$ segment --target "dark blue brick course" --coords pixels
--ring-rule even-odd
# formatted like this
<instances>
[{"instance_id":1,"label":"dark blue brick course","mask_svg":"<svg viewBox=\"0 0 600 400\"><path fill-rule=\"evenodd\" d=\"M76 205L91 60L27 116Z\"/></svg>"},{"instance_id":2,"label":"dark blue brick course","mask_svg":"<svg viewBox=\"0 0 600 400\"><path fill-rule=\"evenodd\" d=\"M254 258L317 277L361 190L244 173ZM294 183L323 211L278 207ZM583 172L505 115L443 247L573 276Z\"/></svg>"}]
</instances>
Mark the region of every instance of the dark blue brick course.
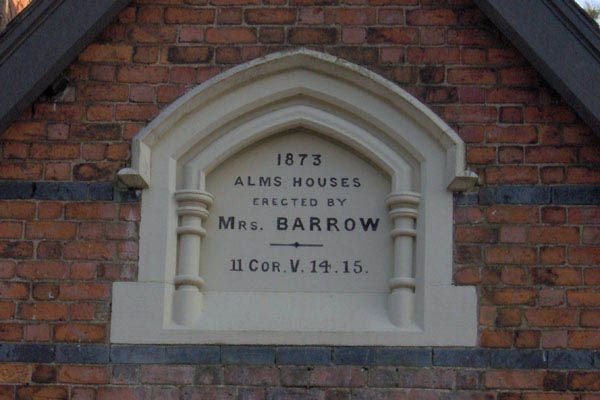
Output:
<instances>
[{"instance_id":1,"label":"dark blue brick course","mask_svg":"<svg viewBox=\"0 0 600 400\"><path fill-rule=\"evenodd\" d=\"M494 196L496 204L547 204L551 202L552 196L551 188L544 186L500 186L494 188L495 190Z\"/></svg>"},{"instance_id":2,"label":"dark blue brick course","mask_svg":"<svg viewBox=\"0 0 600 400\"><path fill-rule=\"evenodd\" d=\"M578 205L592 205L600 204L600 186L557 186L552 188L552 202L555 204Z\"/></svg>"},{"instance_id":3,"label":"dark blue brick course","mask_svg":"<svg viewBox=\"0 0 600 400\"><path fill-rule=\"evenodd\" d=\"M68 201L83 201L88 199L88 184L79 182L39 182L35 184L35 189L33 197L36 199Z\"/></svg>"},{"instance_id":4,"label":"dark blue brick course","mask_svg":"<svg viewBox=\"0 0 600 400\"><path fill-rule=\"evenodd\" d=\"M0 344L0 362L28 362L47 363L51 363L55 361L55 346L51 345L29 344Z\"/></svg>"},{"instance_id":5,"label":"dark blue brick course","mask_svg":"<svg viewBox=\"0 0 600 400\"><path fill-rule=\"evenodd\" d=\"M119 345L111 347L110 357L110 361L114 363L129 363L152 364L216 364L220 362L220 352L218 346L161 346L145 345L139 346Z\"/></svg>"},{"instance_id":6,"label":"dark blue brick course","mask_svg":"<svg viewBox=\"0 0 600 400\"><path fill-rule=\"evenodd\" d=\"M530 369L545 368L547 365L546 359L544 351L538 350L490 350L491 355L490 366L494 368L526 369Z\"/></svg>"},{"instance_id":7,"label":"dark blue brick course","mask_svg":"<svg viewBox=\"0 0 600 400\"><path fill-rule=\"evenodd\" d=\"M23 182L5 181L0 183L0 199L31 199L34 191L34 183L30 182Z\"/></svg>"},{"instance_id":8,"label":"dark blue brick course","mask_svg":"<svg viewBox=\"0 0 600 400\"><path fill-rule=\"evenodd\" d=\"M432 348L391 348L381 347L375 349L376 356L375 365L395 366L416 367L432 366Z\"/></svg>"},{"instance_id":9,"label":"dark blue brick course","mask_svg":"<svg viewBox=\"0 0 600 400\"><path fill-rule=\"evenodd\" d=\"M433 353L433 362L434 366L445 366L468 367L473 368L490 366L490 352L485 349L463 349L441 348L434 348Z\"/></svg>"},{"instance_id":10,"label":"dark blue brick course","mask_svg":"<svg viewBox=\"0 0 600 400\"><path fill-rule=\"evenodd\" d=\"M331 363L332 353L332 349L329 347L309 347L295 346L293 347L280 347L276 348L276 357L275 361L277 364L288 365L325 365Z\"/></svg>"},{"instance_id":11,"label":"dark blue brick course","mask_svg":"<svg viewBox=\"0 0 600 400\"><path fill-rule=\"evenodd\" d=\"M56 361L60 363L108 363L110 359L110 348L106 345L58 345L56 349Z\"/></svg>"},{"instance_id":12,"label":"dark blue brick course","mask_svg":"<svg viewBox=\"0 0 600 400\"><path fill-rule=\"evenodd\" d=\"M476 193L459 193L455 194L455 204L461 206L470 205L474 205L478 204L479 200L478 194Z\"/></svg>"},{"instance_id":13,"label":"dark blue brick course","mask_svg":"<svg viewBox=\"0 0 600 400\"><path fill-rule=\"evenodd\" d=\"M114 197L113 192L114 194L114 188L112 183L107 182L105 183L93 183L89 185L89 194L88 199L94 201L112 201Z\"/></svg>"},{"instance_id":14,"label":"dark blue brick course","mask_svg":"<svg viewBox=\"0 0 600 400\"><path fill-rule=\"evenodd\" d=\"M221 350L221 359L223 364L274 364L275 360L275 348L268 346L223 346Z\"/></svg>"},{"instance_id":15,"label":"dark blue brick course","mask_svg":"<svg viewBox=\"0 0 600 400\"><path fill-rule=\"evenodd\" d=\"M333 364L356 365L374 365L376 361L376 348L372 347L334 347L333 352Z\"/></svg>"},{"instance_id":16,"label":"dark blue brick course","mask_svg":"<svg viewBox=\"0 0 600 400\"><path fill-rule=\"evenodd\" d=\"M551 369L589 369L593 367L593 359L592 352L590 351L560 350L562 351L548 351L548 367Z\"/></svg>"}]
</instances>

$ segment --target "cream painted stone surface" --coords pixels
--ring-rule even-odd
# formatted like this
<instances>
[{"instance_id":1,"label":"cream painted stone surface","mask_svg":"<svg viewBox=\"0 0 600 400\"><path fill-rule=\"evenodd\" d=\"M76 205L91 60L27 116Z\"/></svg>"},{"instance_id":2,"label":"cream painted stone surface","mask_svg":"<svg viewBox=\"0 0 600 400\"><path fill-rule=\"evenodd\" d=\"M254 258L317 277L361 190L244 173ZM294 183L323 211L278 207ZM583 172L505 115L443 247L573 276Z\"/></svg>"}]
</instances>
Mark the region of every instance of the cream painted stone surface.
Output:
<instances>
[{"instance_id":1,"label":"cream painted stone surface","mask_svg":"<svg viewBox=\"0 0 600 400\"><path fill-rule=\"evenodd\" d=\"M387 293L393 255L390 221L384 199L391 189L389 177L367 161L341 146L308 131L279 134L264 140L227 160L207 176L206 190L216 198L205 225L208 234L203 242L200 263L204 268L205 291L310 292L342 293L365 292Z\"/></svg>"},{"instance_id":2,"label":"cream painted stone surface","mask_svg":"<svg viewBox=\"0 0 600 400\"><path fill-rule=\"evenodd\" d=\"M456 134L427 108L393 84L360 67L320 53L304 50L275 54L235 68L207 82L169 107L134 140L132 168L123 172L124 182L147 188L143 191L139 282L114 284L111 341L119 343L213 343L391 345L476 345L476 297L473 287L452 287L452 191L473 185L476 177L464 168L464 146ZM323 189L305 185L307 179L326 178ZM289 206L291 198L305 199L307 206ZM293 186L294 179L301 179L303 186Z\"/></svg>"}]
</instances>

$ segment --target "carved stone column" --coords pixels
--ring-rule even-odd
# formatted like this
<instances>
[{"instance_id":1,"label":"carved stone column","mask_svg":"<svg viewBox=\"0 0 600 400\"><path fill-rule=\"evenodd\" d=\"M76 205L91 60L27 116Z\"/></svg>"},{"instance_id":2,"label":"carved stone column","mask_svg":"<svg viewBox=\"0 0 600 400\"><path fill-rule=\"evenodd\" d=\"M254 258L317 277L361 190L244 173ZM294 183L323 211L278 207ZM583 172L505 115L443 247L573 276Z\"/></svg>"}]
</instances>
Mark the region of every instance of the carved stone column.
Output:
<instances>
[{"instance_id":1,"label":"carved stone column","mask_svg":"<svg viewBox=\"0 0 600 400\"><path fill-rule=\"evenodd\" d=\"M202 288L204 281L201 276L200 259L200 251L202 239L206 234L206 230L202 226L202 221L209 217L208 208L213 204L213 196L207 192L196 190L180 190L175 193L177 205L177 213L179 220L177 231L178 239L177 264L177 273L174 279L175 289L173 308L173 319L177 324L188 325L199 315L202 308Z\"/></svg>"},{"instance_id":2,"label":"carved stone column","mask_svg":"<svg viewBox=\"0 0 600 400\"><path fill-rule=\"evenodd\" d=\"M386 197L386 203L389 208L389 215L393 222L393 228L391 232L394 250L394 271L389 283L391 293L388 298L388 314L393 324L400 327L407 327L413 324L415 313L415 273L414 268L415 258L416 222L420 197L418 193L406 191L406 192L393 193Z\"/></svg>"}]
</instances>

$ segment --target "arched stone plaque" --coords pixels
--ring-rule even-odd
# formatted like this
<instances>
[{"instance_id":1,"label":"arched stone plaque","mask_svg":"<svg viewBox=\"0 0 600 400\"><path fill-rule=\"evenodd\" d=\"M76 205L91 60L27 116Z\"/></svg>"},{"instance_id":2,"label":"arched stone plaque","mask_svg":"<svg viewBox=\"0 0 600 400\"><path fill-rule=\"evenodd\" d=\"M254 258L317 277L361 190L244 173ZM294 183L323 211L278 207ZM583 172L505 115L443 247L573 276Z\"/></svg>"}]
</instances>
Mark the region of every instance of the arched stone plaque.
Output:
<instances>
[{"instance_id":1,"label":"arched stone plaque","mask_svg":"<svg viewBox=\"0 0 600 400\"><path fill-rule=\"evenodd\" d=\"M120 171L124 184L143 188L139 283L115 283L111 341L127 343L212 343L388 345L474 345L476 340L476 300L473 288L452 286L452 190L463 190L477 178L464 169L464 146L456 134L424 106L395 85L362 68L316 52L303 50L272 55L233 69L207 82L168 108L134 140L133 168Z\"/></svg>"}]
</instances>

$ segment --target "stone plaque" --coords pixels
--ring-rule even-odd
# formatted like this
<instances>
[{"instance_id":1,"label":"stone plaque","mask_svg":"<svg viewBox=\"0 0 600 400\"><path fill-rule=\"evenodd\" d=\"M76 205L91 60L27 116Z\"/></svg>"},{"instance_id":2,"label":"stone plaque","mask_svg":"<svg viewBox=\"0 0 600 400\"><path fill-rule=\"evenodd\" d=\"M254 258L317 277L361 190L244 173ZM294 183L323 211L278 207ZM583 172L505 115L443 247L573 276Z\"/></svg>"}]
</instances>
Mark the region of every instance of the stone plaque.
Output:
<instances>
[{"instance_id":1,"label":"stone plaque","mask_svg":"<svg viewBox=\"0 0 600 400\"><path fill-rule=\"evenodd\" d=\"M206 291L232 292L268 292L389 293L389 281L393 271L391 225L385 200L391 190L389 177L374 165L344 145L305 131L298 131L278 135L259 142L230 158L206 177L206 188L214 197L214 204L205 223L207 234L202 243L201 262Z\"/></svg>"}]
</instances>

